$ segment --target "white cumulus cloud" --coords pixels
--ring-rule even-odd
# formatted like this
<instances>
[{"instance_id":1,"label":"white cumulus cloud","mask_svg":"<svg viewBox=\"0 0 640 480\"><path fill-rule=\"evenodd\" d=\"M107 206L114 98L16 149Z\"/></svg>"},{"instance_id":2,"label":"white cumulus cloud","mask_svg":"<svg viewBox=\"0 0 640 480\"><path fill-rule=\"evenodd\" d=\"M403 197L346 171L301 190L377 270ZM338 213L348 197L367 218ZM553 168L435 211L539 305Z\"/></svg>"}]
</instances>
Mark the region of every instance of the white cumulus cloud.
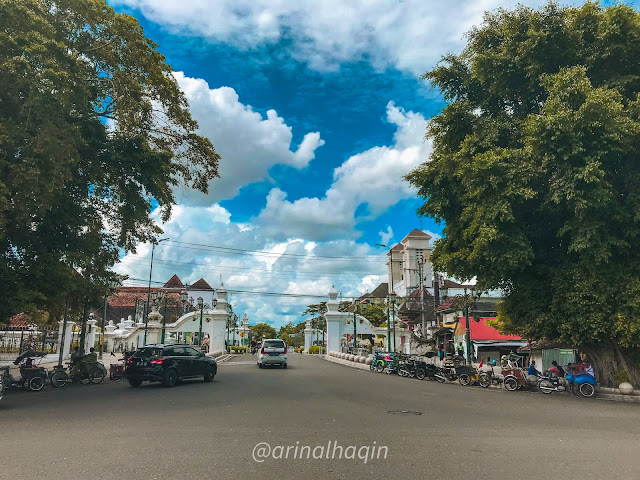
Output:
<instances>
[{"instance_id":1,"label":"white cumulus cloud","mask_svg":"<svg viewBox=\"0 0 640 480\"><path fill-rule=\"evenodd\" d=\"M296 149L291 150L292 128L272 109L267 111L266 119L247 105L242 104L236 91L229 87L211 89L205 80L187 77L181 72L175 72L175 76L189 103L192 116L198 121L200 133L210 138L222 158L219 168L220 178L211 181L209 194L205 195L184 187L177 190L176 195L179 203L184 204L210 205L218 201L234 197L242 187L251 183L265 180L271 167L278 164L300 169L306 167L315 156L315 150L324 144L318 132L308 132Z\"/></svg>"},{"instance_id":2,"label":"white cumulus cloud","mask_svg":"<svg viewBox=\"0 0 640 480\"><path fill-rule=\"evenodd\" d=\"M415 196L416 191L404 179L404 175L428 159L431 143L423 139L427 121L421 114L405 111L390 102L387 106L387 120L397 127L392 146L375 147L354 155L334 171L332 184L323 198L307 197L291 201L287 200L286 193L277 188L272 189L267 198L267 204L256 221L273 236L283 238L302 238L319 241L357 236L355 229L357 221L374 219L401 200Z\"/></svg>"},{"instance_id":3,"label":"white cumulus cloud","mask_svg":"<svg viewBox=\"0 0 640 480\"><path fill-rule=\"evenodd\" d=\"M112 6L125 5L139 10L148 18L178 33L208 38L211 42L224 42L242 49L249 49L268 44L275 44L286 36L291 38L292 55L298 60L307 62L313 69L324 70L335 69L340 63L368 59L378 68L393 67L420 75L446 53L460 50L464 43L464 33L482 21L483 12L501 7L514 7L514 2L503 0L461 0L453 2L445 0L352 0L348 2L341 0L215 0L110 0ZM523 0L524 4L534 7L545 5L546 0Z\"/></svg>"}]
</instances>

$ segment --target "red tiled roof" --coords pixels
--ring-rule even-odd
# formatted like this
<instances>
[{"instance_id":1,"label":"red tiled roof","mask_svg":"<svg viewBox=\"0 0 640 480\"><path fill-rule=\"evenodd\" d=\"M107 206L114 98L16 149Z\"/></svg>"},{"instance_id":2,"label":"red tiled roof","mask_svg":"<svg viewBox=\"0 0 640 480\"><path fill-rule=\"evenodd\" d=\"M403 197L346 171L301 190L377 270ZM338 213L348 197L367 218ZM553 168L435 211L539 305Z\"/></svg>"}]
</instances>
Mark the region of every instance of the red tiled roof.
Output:
<instances>
[{"instance_id":1,"label":"red tiled roof","mask_svg":"<svg viewBox=\"0 0 640 480\"><path fill-rule=\"evenodd\" d=\"M26 313L20 313L10 317L9 322L8 328L11 329L20 328L24 328L28 327L31 323L30 318Z\"/></svg>"},{"instance_id":2,"label":"red tiled roof","mask_svg":"<svg viewBox=\"0 0 640 480\"><path fill-rule=\"evenodd\" d=\"M174 274L164 285L163 288L183 288L184 286L183 284L177 275L178 274Z\"/></svg>"},{"instance_id":3,"label":"red tiled roof","mask_svg":"<svg viewBox=\"0 0 640 480\"><path fill-rule=\"evenodd\" d=\"M136 299L141 298L146 299L149 291L148 287L128 287L119 287L113 295L109 296L108 301L109 307L135 307ZM160 290L160 287L151 287L151 292Z\"/></svg>"},{"instance_id":4,"label":"red tiled roof","mask_svg":"<svg viewBox=\"0 0 640 480\"><path fill-rule=\"evenodd\" d=\"M495 320L497 317L481 317L477 323L472 316L469 318L471 339L479 341L488 340L520 341L522 338L518 336L501 334L498 330L486 324L486 320ZM466 329L466 317L459 317L459 328Z\"/></svg>"},{"instance_id":5,"label":"red tiled roof","mask_svg":"<svg viewBox=\"0 0 640 480\"><path fill-rule=\"evenodd\" d=\"M208 290L213 291L214 289L202 278L201 278L193 284L188 287L189 290L208 291Z\"/></svg>"}]
</instances>

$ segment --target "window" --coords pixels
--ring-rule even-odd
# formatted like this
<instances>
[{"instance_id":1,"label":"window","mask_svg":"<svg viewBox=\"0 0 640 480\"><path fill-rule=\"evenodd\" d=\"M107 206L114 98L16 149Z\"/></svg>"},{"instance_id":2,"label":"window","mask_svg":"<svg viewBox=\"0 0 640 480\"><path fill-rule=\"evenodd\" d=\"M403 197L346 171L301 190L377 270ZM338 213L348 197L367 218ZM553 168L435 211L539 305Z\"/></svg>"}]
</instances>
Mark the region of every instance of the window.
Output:
<instances>
[{"instance_id":1,"label":"window","mask_svg":"<svg viewBox=\"0 0 640 480\"><path fill-rule=\"evenodd\" d=\"M281 340L269 340L265 341L263 346L265 347L274 348L284 348L284 342Z\"/></svg>"},{"instance_id":2,"label":"window","mask_svg":"<svg viewBox=\"0 0 640 480\"><path fill-rule=\"evenodd\" d=\"M146 359L159 356L162 352L162 349L153 347L144 347L139 349L139 350L135 352L134 357L139 358Z\"/></svg>"},{"instance_id":3,"label":"window","mask_svg":"<svg viewBox=\"0 0 640 480\"><path fill-rule=\"evenodd\" d=\"M182 356L186 355L184 347L173 347L173 351L172 356Z\"/></svg>"},{"instance_id":4,"label":"window","mask_svg":"<svg viewBox=\"0 0 640 480\"><path fill-rule=\"evenodd\" d=\"M185 350L186 350L186 354L192 356L200 356L201 352L195 349L190 347L186 347Z\"/></svg>"}]
</instances>

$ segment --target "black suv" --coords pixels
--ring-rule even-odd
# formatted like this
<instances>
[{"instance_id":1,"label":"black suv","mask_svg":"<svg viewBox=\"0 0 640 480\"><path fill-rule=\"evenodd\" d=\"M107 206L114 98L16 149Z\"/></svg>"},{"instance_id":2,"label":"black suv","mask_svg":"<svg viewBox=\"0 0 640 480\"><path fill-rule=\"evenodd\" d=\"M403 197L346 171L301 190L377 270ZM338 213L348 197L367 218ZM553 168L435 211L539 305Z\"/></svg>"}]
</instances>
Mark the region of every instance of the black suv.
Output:
<instances>
[{"instance_id":1,"label":"black suv","mask_svg":"<svg viewBox=\"0 0 640 480\"><path fill-rule=\"evenodd\" d=\"M160 344L152 344L139 348L126 362L125 374L131 386L136 387L140 386L143 381L160 382L167 387L172 387L181 379L198 377L202 376L206 382L212 382L217 372L217 364L215 359L206 356L200 351L189 345L177 344L164 345Z\"/></svg>"}]
</instances>

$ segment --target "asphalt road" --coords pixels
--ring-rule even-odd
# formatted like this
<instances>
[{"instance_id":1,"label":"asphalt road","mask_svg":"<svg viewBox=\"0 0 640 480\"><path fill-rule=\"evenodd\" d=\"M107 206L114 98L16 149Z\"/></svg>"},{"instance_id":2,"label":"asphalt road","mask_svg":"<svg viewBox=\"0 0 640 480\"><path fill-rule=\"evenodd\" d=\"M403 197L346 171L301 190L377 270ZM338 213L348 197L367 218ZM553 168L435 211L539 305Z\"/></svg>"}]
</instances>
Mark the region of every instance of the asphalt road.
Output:
<instances>
[{"instance_id":1,"label":"asphalt road","mask_svg":"<svg viewBox=\"0 0 640 480\"><path fill-rule=\"evenodd\" d=\"M569 397L568 393L548 395L488 389L405 379L394 376L365 372L307 356L291 354L288 369L258 369L252 356L240 356L220 365L214 382L187 381L171 389L146 384L134 390L125 381L103 383L97 386L72 385L62 390L47 389L38 393L9 392L0 403L0 479L233 479L403 479L494 479L539 478L587 479L640 478L640 409L639 405ZM272 453L260 463L252 459L255 445L267 441Z\"/></svg>"}]
</instances>

